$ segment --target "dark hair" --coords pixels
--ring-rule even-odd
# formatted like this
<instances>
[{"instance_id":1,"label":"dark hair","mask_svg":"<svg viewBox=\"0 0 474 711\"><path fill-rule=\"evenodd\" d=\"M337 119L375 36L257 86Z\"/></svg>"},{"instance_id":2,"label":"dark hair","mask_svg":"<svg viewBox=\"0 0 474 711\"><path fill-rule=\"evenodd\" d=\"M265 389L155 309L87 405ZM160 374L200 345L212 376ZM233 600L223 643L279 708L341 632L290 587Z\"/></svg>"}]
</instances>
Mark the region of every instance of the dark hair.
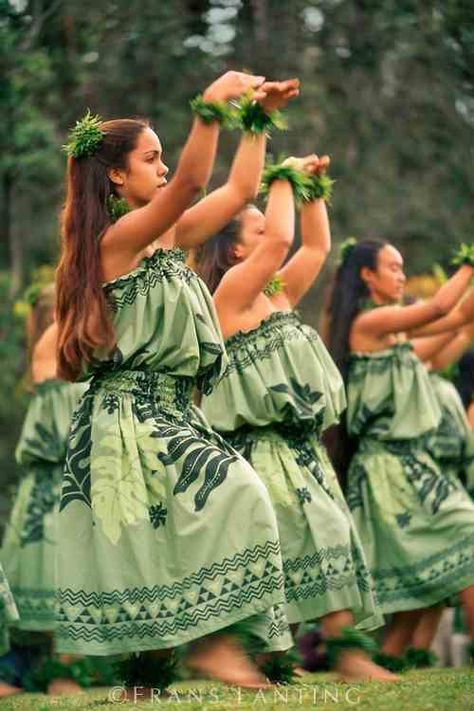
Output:
<instances>
[{"instance_id":1,"label":"dark hair","mask_svg":"<svg viewBox=\"0 0 474 711\"><path fill-rule=\"evenodd\" d=\"M329 335L328 344L330 353L345 379L347 375L347 364L349 353L349 340L351 328L354 320L362 308L363 301L369 297L369 290L361 275L361 270L365 267L375 271L377 267L378 253L388 242L378 240L365 240L357 243L345 257L339 267L336 273L328 308L329 318Z\"/></svg>"},{"instance_id":2,"label":"dark hair","mask_svg":"<svg viewBox=\"0 0 474 711\"><path fill-rule=\"evenodd\" d=\"M108 198L114 192L113 185L108 176L107 169L112 168L126 169L129 153L135 148L138 137L149 124L146 120L118 119L101 123L100 127L104 135L101 144L93 155L79 158L69 157L67 168L67 195L62 217L62 243L60 260L56 275L56 317L58 325L58 374L66 380L75 380L80 373L83 362L90 362L97 347L109 351L115 346L115 336L110 316L110 311L102 286L103 278L100 255L100 239L112 222L107 207Z\"/></svg>"},{"instance_id":3,"label":"dark hair","mask_svg":"<svg viewBox=\"0 0 474 711\"><path fill-rule=\"evenodd\" d=\"M361 276L361 269L365 267L375 271L377 267L378 253L388 242L378 240L363 240L355 245L344 257L335 275L328 303L328 347L333 359L338 367L345 382L347 381L348 359L350 350L349 343L350 333L353 322L363 306L363 301L369 297L369 291ZM341 415L340 422L325 433L324 440L331 460L338 477L341 487L345 491L347 483L347 472L350 461L356 449L356 442L348 435L346 423L346 412Z\"/></svg>"},{"instance_id":4,"label":"dark hair","mask_svg":"<svg viewBox=\"0 0 474 711\"><path fill-rule=\"evenodd\" d=\"M202 246L197 256L196 263L196 271L206 284L212 295L215 292L221 280L226 272L238 262L234 252L234 247L238 243L241 228L243 212L252 206L248 205L235 217L216 235Z\"/></svg>"}]
</instances>

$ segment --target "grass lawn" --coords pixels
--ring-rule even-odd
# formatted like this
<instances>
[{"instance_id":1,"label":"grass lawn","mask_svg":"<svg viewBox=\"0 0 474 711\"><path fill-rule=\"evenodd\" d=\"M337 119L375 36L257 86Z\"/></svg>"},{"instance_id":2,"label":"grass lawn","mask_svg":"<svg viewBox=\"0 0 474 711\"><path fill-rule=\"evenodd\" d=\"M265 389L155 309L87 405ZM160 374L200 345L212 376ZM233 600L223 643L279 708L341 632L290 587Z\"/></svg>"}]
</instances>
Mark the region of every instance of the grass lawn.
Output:
<instances>
[{"instance_id":1,"label":"grass lawn","mask_svg":"<svg viewBox=\"0 0 474 711\"><path fill-rule=\"evenodd\" d=\"M153 702L140 702L139 710L148 711L160 707L197 711L223 711L237 709L244 711L263 709L274 711L286 709L321 709L339 711L358 708L364 711L474 711L474 669L437 669L425 671L414 671L404 674L400 683L391 685L371 683L348 685L335 682L330 674L317 674L309 675L293 685L266 692L242 691L203 681L190 681L173 684L170 698L157 699ZM111 702L108 689L96 689L71 697L50 697L39 694L23 694L0 701L1 711L62 711L68 709L104 711L116 708L138 708L132 703Z\"/></svg>"}]
</instances>

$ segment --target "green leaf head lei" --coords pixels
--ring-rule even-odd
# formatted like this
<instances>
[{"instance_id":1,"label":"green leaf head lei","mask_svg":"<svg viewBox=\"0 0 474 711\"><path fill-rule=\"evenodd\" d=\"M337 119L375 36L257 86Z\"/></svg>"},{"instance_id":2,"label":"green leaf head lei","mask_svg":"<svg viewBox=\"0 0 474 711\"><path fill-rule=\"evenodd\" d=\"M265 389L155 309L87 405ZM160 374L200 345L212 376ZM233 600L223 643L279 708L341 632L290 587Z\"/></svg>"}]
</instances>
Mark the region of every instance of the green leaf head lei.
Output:
<instances>
[{"instance_id":1,"label":"green leaf head lei","mask_svg":"<svg viewBox=\"0 0 474 711\"><path fill-rule=\"evenodd\" d=\"M339 248L339 265L343 264L352 252L357 244L357 241L355 237L347 237L341 244Z\"/></svg>"},{"instance_id":2,"label":"green leaf head lei","mask_svg":"<svg viewBox=\"0 0 474 711\"><path fill-rule=\"evenodd\" d=\"M84 116L76 122L75 126L69 131L69 141L62 147L67 155L76 159L93 155L102 142L104 134L101 128L102 120L100 116L91 114L89 109Z\"/></svg>"}]
</instances>

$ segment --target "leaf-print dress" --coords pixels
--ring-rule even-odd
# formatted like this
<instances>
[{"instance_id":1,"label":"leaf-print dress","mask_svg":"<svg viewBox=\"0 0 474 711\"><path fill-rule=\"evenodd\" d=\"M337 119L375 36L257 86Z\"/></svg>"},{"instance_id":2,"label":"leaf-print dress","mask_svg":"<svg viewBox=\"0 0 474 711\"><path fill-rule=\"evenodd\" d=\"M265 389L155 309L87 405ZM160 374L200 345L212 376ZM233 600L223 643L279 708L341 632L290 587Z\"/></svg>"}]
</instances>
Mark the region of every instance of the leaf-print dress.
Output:
<instances>
[{"instance_id":1,"label":"leaf-print dress","mask_svg":"<svg viewBox=\"0 0 474 711\"><path fill-rule=\"evenodd\" d=\"M0 656L7 653L9 649L9 643L8 628L10 624L15 623L18 619L18 611L16 606L7 580L1 564L0 565Z\"/></svg>"},{"instance_id":2,"label":"leaf-print dress","mask_svg":"<svg viewBox=\"0 0 474 711\"><path fill-rule=\"evenodd\" d=\"M225 341L229 362L220 381L210 394L204 395L202 405L204 413L211 423L253 466L268 490L276 512L283 556L288 620L292 623L316 619L330 612L351 609L360 628L374 628L382 622L376 610L370 577L365 564L363 552L333 469L320 439L321 432L335 422L346 404L342 379L316 331L302 323L295 312L275 312L250 331L236 333Z\"/></svg>"},{"instance_id":3,"label":"leaf-print dress","mask_svg":"<svg viewBox=\"0 0 474 711\"><path fill-rule=\"evenodd\" d=\"M385 613L428 607L437 604L474 583L474 505L467 494L445 468L441 468L430 452L435 434L441 422L441 410L427 370L414 352L410 343L400 343L386 350L367 355L352 354L349 367L347 424L350 434L358 439L358 449L351 462L348 473L348 502L358 529L376 586L378 600Z\"/></svg>"},{"instance_id":4,"label":"leaf-print dress","mask_svg":"<svg viewBox=\"0 0 474 711\"><path fill-rule=\"evenodd\" d=\"M58 651L97 655L171 648L246 620L256 634L265 640L269 649L285 649L292 645L285 614L281 554L275 517L268 494L252 468L212 430L191 400L195 385L208 393L221 371L225 355L212 301L205 285L185 264L181 250L159 250L142 262L134 271L103 285L112 310L117 346L111 357L97 356L92 368L91 385L75 415L68 444L61 500L59 557L58 626Z\"/></svg>"},{"instance_id":5,"label":"leaf-print dress","mask_svg":"<svg viewBox=\"0 0 474 711\"><path fill-rule=\"evenodd\" d=\"M59 500L68 434L73 412L87 387L85 383L68 383L54 379L37 385L30 401L16 451L16 458L22 473L3 540L1 559L21 617L16 626L24 630L47 631L54 629L55 619L54 609L55 593L55 559L58 531Z\"/></svg>"},{"instance_id":6,"label":"leaf-print dress","mask_svg":"<svg viewBox=\"0 0 474 711\"><path fill-rule=\"evenodd\" d=\"M444 473L452 478L453 483L462 488L463 483L473 499L474 497L474 432L470 425L460 396L454 384L437 373L431 372L430 381L432 385L442 413L440 423L438 427L428 440L428 446L430 453L437 462Z\"/></svg>"}]
</instances>

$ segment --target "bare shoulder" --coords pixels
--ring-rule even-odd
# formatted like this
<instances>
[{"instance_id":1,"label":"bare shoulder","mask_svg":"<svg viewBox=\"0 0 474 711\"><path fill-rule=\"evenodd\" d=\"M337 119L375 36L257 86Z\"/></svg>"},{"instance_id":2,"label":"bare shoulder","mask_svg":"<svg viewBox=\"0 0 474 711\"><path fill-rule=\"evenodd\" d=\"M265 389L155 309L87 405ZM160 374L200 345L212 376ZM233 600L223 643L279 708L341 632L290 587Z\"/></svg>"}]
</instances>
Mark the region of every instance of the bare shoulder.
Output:
<instances>
[{"instance_id":1,"label":"bare shoulder","mask_svg":"<svg viewBox=\"0 0 474 711\"><path fill-rule=\"evenodd\" d=\"M32 357L32 372L33 382L38 383L56 377L57 366L56 361L57 335L57 328L56 324L51 324L46 330L40 338L35 346Z\"/></svg>"}]
</instances>

